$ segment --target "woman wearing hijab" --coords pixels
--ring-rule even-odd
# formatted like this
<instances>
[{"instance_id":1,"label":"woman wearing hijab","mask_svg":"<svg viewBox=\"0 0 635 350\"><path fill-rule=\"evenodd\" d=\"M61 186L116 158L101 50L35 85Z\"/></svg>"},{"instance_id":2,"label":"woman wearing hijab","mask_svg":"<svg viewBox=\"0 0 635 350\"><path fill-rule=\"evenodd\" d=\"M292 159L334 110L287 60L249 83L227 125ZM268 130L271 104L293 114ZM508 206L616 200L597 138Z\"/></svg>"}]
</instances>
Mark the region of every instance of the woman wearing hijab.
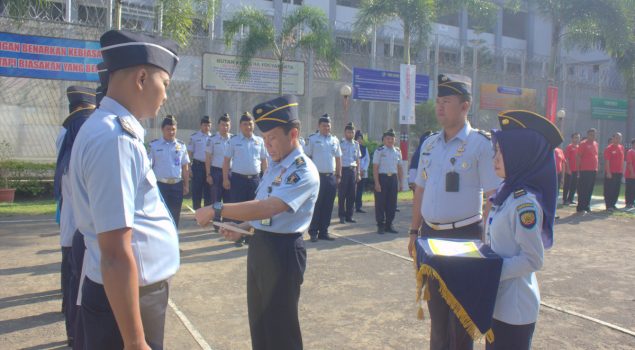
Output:
<instances>
[{"instance_id":1,"label":"woman wearing hijab","mask_svg":"<svg viewBox=\"0 0 635 350\"><path fill-rule=\"evenodd\" d=\"M507 111L499 113L499 120L502 130L493 132L493 141L496 151L494 165L496 174L504 180L497 192L491 199L493 206L487 222L487 237L492 249L503 258L501 279L497 295L492 328L494 335L494 342L487 345L487 350L512 349L519 350L530 349L540 304L540 295L535 273L542 268L544 251L553 245L553 228L557 197L557 179L554 155L554 148L562 142L562 136L558 130L550 121L535 113L526 111Z\"/></svg>"}]
</instances>

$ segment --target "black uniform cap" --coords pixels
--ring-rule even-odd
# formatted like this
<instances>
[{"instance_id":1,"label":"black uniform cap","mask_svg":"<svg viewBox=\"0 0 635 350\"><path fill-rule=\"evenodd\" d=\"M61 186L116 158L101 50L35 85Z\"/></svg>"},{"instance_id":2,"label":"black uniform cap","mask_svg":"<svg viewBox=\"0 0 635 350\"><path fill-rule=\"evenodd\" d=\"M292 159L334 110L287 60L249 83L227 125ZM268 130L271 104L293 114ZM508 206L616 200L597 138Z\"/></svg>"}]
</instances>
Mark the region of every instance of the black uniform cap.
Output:
<instances>
[{"instance_id":1,"label":"black uniform cap","mask_svg":"<svg viewBox=\"0 0 635 350\"><path fill-rule=\"evenodd\" d=\"M228 113L224 113L220 118L219 116L218 123L223 122L230 122L230 118L231 118L229 114Z\"/></svg>"},{"instance_id":2,"label":"black uniform cap","mask_svg":"<svg viewBox=\"0 0 635 350\"><path fill-rule=\"evenodd\" d=\"M207 124L211 124L211 122L210 117L206 115L207 116L203 116L200 121L200 124L206 123Z\"/></svg>"},{"instance_id":3,"label":"black uniform cap","mask_svg":"<svg viewBox=\"0 0 635 350\"><path fill-rule=\"evenodd\" d=\"M438 74L438 92L437 96L440 97L455 95L463 96L467 96L471 97L471 79L468 77L460 75L448 74Z\"/></svg>"},{"instance_id":4,"label":"black uniform cap","mask_svg":"<svg viewBox=\"0 0 635 350\"><path fill-rule=\"evenodd\" d=\"M100 39L102 56L110 73L125 68L147 64L155 66L165 71L171 76L173 74L179 59L177 54L178 46L174 41L156 36L119 30L110 30L103 34Z\"/></svg>"},{"instance_id":5,"label":"black uniform cap","mask_svg":"<svg viewBox=\"0 0 635 350\"><path fill-rule=\"evenodd\" d=\"M345 125L345 131L348 130L355 130L355 127L353 122L350 122Z\"/></svg>"},{"instance_id":6,"label":"black uniform cap","mask_svg":"<svg viewBox=\"0 0 635 350\"><path fill-rule=\"evenodd\" d=\"M392 128L387 130L383 133L382 138L388 136L395 137L396 135L393 129Z\"/></svg>"},{"instance_id":7,"label":"black uniform cap","mask_svg":"<svg viewBox=\"0 0 635 350\"><path fill-rule=\"evenodd\" d=\"M499 122L502 130L507 130L519 128L522 129L532 129L543 135L545 138L554 148L563 142L563 137L559 130L551 121L540 115L531 111L519 110L509 110L507 111L503 111L498 114Z\"/></svg>"},{"instance_id":8,"label":"black uniform cap","mask_svg":"<svg viewBox=\"0 0 635 350\"><path fill-rule=\"evenodd\" d=\"M285 95L257 105L253 109L253 114L255 118L255 123L262 132L266 132L276 127L285 125L298 120L298 103L294 95Z\"/></svg>"},{"instance_id":9,"label":"black uniform cap","mask_svg":"<svg viewBox=\"0 0 635 350\"><path fill-rule=\"evenodd\" d=\"M96 91L90 88L79 86L69 86L66 93L69 101L69 111L71 112L77 108L81 103L85 104L96 105Z\"/></svg>"},{"instance_id":10,"label":"black uniform cap","mask_svg":"<svg viewBox=\"0 0 635 350\"><path fill-rule=\"evenodd\" d=\"M328 113L326 113L319 118L319 123L330 123L331 121L330 117Z\"/></svg>"},{"instance_id":11,"label":"black uniform cap","mask_svg":"<svg viewBox=\"0 0 635 350\"><path fill-rule=\"evenodd\" d=\"M361 137L363 140L363 135L361 131L362 130L356 130L355 134L354 139L357 139Z\"/></svg>"}]
</instances>

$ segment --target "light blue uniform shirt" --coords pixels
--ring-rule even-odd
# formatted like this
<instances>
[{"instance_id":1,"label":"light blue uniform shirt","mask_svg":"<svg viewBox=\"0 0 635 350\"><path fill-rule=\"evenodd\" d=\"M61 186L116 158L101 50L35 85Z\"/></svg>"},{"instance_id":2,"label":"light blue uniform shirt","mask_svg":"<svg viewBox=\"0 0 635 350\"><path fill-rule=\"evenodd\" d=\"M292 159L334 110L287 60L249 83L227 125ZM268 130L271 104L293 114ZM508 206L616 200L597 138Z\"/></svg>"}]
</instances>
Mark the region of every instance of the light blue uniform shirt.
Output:
<instances>
[{"instance_id":1,"label":"light blue uniform shirt","mask_svg":"<svg viewBox=\"0 0 635 350\"><path fill-rule=\"evenodd\" d=\"M224 138L219 134L221 133L217 133L209 138L206 148L206 153L211 154L211 166L215 167L222 168L226 151L229 145L229 141L233 135L228 133L226 138ZM230 163L230 169L231 167L231 161Z\"/></svg>"},{"instance_id":2,"label":"light blue uniform shirt","mask_svg":"<svg viewBox=\"0 0 635 350\"><path fill-rule=\"evenodd\" d=\"M542 268L544 256L544 250L541 235L543 216L542 210L534 195L530 193L518 196L512 193L499 207L493 207L489 215L487 230L487 238L492 249L503 258L503 263L500 282L494 312L494 318L513 325L522 325L536 322L538 315L540 303L540 294L535 272Z\"/></svg>"},{"instance_id":3,"label":"light blue uniform shirt","mask_svg":"<svg viewBox=\"0 0 635 350\"><path fill-rule=\"evenodd\" d=\"M97 238L98 234L122 228L132 228L132 249L137 266L140 286L144 286L168 279L175 274L179 266L179 256L177 232L167 208L162 200L158 189L155 175L151 168L143 142L144 130L140 123L121 105L109 97L104 97L100 105L84 124L78 134L72 152L69 173L72 186L72 195L74 214L78 228L84 234L86 246L85 269L87 277L95 282L103 284L100 262L101 256ZM127 131L122 128L118 118L126 125Z\"/></svg>"},{"instance_id":4,"label":"light blue uniform shirt","mask_svg":"<svg viewBox=\"0 0 635 350\"><path fill-rule=\"evenodd\" d=\"M330 134L326 136L321 135L319 132L309 136L305 149L306 154L312 159L317 168L320 173L335 173L335 158L338 158L342 156L339 140L334 136Z\"/></svg>"},{"instance_id":5,"label":"light blue uniform shirt","mask_svg":"<svg viewBox=\"0 0 635 350\"><path fill-rule=\"evenodd\" d=\"M453 138L446 143L443 131L428 138L422 147L415 182L418 186L425 188L421 209L421 214L426 221L434 223L450 223L473 217L482 213L483 191L495 190L501 184L501 179L496 175L493 165L494 153L492 143L489 138L473 129L467 121L464 128ZM446 174L452 171L459 173L459 192L446 192ZM454 158L454 165L450 160Z\"/></svg>"},{"instance_id":6,"label":"light blue uniform shirt","mask_svg":"<svg viewBox=\"0 0 635 350\"><path fill-rule=\"evenodd\" d=\"M241 133L230 138L228 146L225 153L225 157L232 159L232 172L244 175L258 175L261 170L261 165L262 159L267 159L268 155L264 144L264 140L260 137L253 134L251 138L246 137Z\"/></svg>"},{"instance_id":7,"label":"light blue uniform shirt","mask_svg":"<svg viewBox=\"0 0 635 350\"><path fill-rule=\"evenodd\" d=\"M192 153L193 159L203 162L205 162L206 158L205 151L209 137L211 137L211 134L205 134L199 130L195 133L191 135L190 141L187 146L188 151Z\"/></svg>"},{"instance_id":8,"label":"light blue uniform shirt","mask_svg":"<svg viewBox=\"0 0 635 350\"><path fill-rule=\"evenodd\" d=\"M274 216L269 220L259 220L249 222L254 228L275 233L301 233L308 229L312 218L315 204L317 200L319 189L319 174L313 162L304 154L300 148L296 148L280 162L273 162L267 169L259 185L256 195L256 200L264 200L271 196L278 198L289 206L289 210Z\"/></svg>"},{"instance_id":9,"label":"light blue uniform shirt","mask_svg":"<svg viewBox=\"0 0 635 350\"><path fill-rule=\"evenodd\" d=\"M361 156L361 152L359 146L357 142L353 140L349 141L345 139L341 139L340 146L342 154L341 158L342 166L343 167L357 166L357 160L359 160Z\"/></svg>"},{"instance_id":10,"label":"light blue uniform shirt","mask_svg":"<svg viewBox=\"0 0 635 350\"><path fill-rule=\"evenodd\" d=\"M180 140L176 139L173 141L169 142L162 138L154 140L150 143L149 157L155 174L158 179L169 179L182 178L182 166L190 163L190 161L186 145Z\"/></svg>"},{"instance_id":11,"label":"light blue uniform shirt","mask_svg":"<svg viewBox=\"0 0 635 350\"><path fill-rule=\"evenodd\" d=\"M397 174L399 165L402 159L400 149L396 147L392 147L380 146L375 151L373 157L373 164L378 166L378 174Z\"/></svg>"}]
</instances>

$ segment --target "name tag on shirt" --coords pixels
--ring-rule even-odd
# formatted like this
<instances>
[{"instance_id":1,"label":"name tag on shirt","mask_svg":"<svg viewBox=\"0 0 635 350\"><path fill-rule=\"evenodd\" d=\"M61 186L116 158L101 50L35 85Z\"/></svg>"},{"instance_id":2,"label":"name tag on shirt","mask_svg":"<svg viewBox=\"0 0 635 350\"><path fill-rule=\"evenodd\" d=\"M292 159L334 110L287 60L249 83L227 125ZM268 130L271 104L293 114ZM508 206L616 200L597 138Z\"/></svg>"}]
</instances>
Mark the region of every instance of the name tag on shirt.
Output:
<instances>
[{"instance_id":1,"label":"name tag on shirt","mask_svg":"<svg viewBox=\"0 0 635 350\"><path fill-rule=\"evenodd\" d=\"M272 219L270 218L266 219L262 219L261 221L261 225L266 226L271 226L272 222Z\"/></svg>"}]
</instances>

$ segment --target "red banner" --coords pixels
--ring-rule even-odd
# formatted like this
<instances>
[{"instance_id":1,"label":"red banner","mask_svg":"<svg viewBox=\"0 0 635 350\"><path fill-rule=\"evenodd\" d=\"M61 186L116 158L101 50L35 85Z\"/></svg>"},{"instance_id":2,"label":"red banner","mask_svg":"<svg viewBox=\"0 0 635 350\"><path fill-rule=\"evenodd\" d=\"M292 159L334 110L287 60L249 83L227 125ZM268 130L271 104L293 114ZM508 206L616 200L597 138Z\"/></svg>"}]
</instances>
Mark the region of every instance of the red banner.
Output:
<instances>
[{"instance_id":1,"label":"red banner","mask_svg":"<svg viewBox=\"0 0 635 350\"><path fill-rule=\"evenodd\" d=\"M558 87L554 86L548 86L547 90L546 113L546 118L555 123L556 119L558 99Z\"/></svg>"}]
</instances>

